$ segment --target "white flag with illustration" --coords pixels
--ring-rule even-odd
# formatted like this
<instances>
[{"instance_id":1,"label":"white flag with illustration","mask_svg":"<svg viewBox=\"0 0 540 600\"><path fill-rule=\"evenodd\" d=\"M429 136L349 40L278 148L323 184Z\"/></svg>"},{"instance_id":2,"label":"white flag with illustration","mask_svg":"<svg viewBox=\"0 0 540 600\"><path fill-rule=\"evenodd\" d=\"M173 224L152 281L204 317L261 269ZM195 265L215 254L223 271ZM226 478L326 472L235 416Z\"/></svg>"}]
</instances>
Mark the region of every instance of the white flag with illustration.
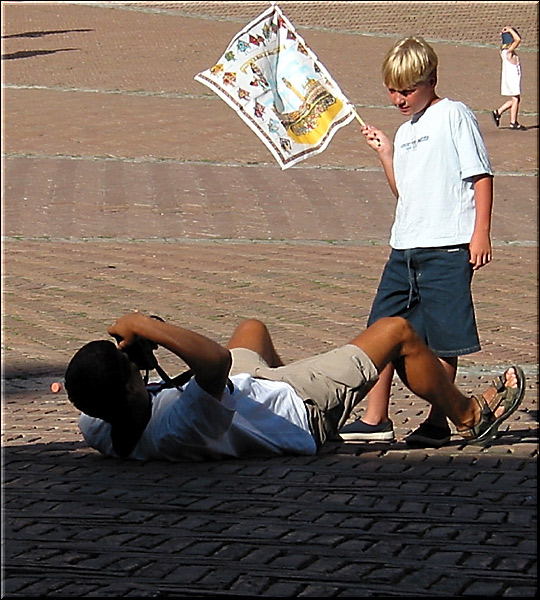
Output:
<instances>
[{"instance_id":1,"label":"white flag with illustration","mask_svg":"<svg viewBox=\"0 0 540 600\"><path fill-rule=\"evenodd\" d=\"M195 79L208 87L228 103L265 144L283 169L321 152L327 147L336 132L356 117L354 108L343 94L338 86L277 5L273 5L261 14L235 36L222 56L213 67L196 75Z\"/></svg>"}]
</instances>

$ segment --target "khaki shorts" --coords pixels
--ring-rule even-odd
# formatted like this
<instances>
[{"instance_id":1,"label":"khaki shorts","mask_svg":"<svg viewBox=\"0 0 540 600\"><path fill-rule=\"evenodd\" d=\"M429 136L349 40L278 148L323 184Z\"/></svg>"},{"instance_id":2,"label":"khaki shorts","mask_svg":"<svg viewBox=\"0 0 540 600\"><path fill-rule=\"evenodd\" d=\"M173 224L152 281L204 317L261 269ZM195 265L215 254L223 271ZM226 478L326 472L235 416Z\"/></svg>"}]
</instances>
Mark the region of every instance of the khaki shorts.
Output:
<instances>
[{"instance_id":1,"label":"khaki shorts","mask_svg":"<svg viewBox=\"0 0 540 600\"><path fill-rule=\"evenodd\" d=\"M298 361L279 367L271 367L254 351L243 348L235 348L231 350L233 361L231 369L231 375L246 373L258 378L288 383L305 402L311 429L318 446L333 438L346 421L355 405L366 396L378 379L378 372L371 360L361 349L354 345L349 344L319 355Z\"/></svg>"}]
</instances>

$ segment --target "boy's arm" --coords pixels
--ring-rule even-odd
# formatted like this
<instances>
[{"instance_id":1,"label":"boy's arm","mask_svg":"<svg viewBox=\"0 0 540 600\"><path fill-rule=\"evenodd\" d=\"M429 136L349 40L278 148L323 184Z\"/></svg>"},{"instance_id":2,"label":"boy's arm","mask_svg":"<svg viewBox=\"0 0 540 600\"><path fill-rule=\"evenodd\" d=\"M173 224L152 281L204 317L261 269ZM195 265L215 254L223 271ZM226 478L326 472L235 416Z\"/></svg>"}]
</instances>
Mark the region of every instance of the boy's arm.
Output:
<instances>
[{"instance_id":1,"label":"boy's arm","mask_svg":"<svg viewBox=\"0 0 540 600\"><path fill-rule=\"evenodd\" d=\"M399 193L396 186L393 165L393 146L391 142L388 138L382 131L377 129L370 125L366 125L362 128L362 132L369 146L377 152L380 161L382 165L389 185L395 197L399 198Z\"/></svg>"},{"instance_id":2,"label":"boy's arm","mask_svg":"<svg viewBox=\"0 0 540 600\"><path fill-rule=\"evenodd\" d=\"M491 175L486 174L475 177L473 183L475 202L475 208L476 212L475 225L469 248L470 252L470 262L473 266L474 271L480 268L491 262L492 257L491 234L491 221L493 198L493 179Z\"/></svg>"},{"instance_id":3,"label":"boy's arm","mask_svg":"<svg viewBox=\"0 0 540 600\"><path fill-rule=\"evenodd\" d=\"M134 342L137 336L148 339L172 352L183 360L195 374L196 379L201 388L217 399L221 399L222 393L226 384L231 364L231 356L229 350L209 338L178 326L155 319L138 312L133 312L120 317L115 324L108 328L108 334L121 337L120 348L127 346Z\"/></svg>"}]
</instances>

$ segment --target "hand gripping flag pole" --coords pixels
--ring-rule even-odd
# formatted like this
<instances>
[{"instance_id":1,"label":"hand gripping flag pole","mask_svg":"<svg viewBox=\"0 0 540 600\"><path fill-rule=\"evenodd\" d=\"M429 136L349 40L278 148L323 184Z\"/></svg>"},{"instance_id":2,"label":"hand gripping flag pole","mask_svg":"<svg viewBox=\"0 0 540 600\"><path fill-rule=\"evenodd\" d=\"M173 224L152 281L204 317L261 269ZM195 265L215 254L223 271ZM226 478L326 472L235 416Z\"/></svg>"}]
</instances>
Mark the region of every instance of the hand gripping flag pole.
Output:
<instances>
[{"instance_id":1,"label":"hand gripping flag pole","mask_svg":"<svg viewBox=\"0 0 540 600\"><path fill-rule=\"evenodd\" d=\"M226 102L263 142L283 169L287 168L323 151L338 130L356 118L363 127L364 123L332 77L277 5L273 2L271 7L267 9L245 27L235 36L214 66L196 75L194 79L208 87Z\"/></svg>"}]
</instances>

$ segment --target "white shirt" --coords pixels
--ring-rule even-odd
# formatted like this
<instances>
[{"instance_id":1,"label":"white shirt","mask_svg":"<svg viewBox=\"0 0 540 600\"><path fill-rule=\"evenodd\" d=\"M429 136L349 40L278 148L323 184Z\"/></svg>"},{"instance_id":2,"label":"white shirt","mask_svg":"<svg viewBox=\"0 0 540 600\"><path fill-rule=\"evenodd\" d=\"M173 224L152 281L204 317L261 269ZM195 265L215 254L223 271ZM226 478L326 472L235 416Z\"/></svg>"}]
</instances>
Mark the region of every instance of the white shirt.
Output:
<instances>
[{"instance_id":1,"label":"white shirt","mask_svg":"<svg viewBox=\"0 0 540 600\"><path fill-rule=\"evenodd\" d=\"M476 218L472 177L484 174L493 175L486 148L474 114L465 104L444 98L431 106L422 114L401 125L397 131L394 142L394 175L399 196L390 241L391 248L400 249L444 246L470 243Z\"/></svg>"},{"instance_id":2,"label":"white shirt","mask_svg":"<svg viewBox=\"0 0 540 600\"><path fill-rule=\"evenodd\" d=\"M516 62L515 64L508 59L508 49L501 50L502 65L501 78L501 95L508 96L516 96L521 94L521 67L518 56L514 55Z\"/></svg>"},{"instance_id":3,"label":"white shirt","mask_svg":"<svg viewBox=\"0 0 540 600\"><path fill-rule=\"evenodd\" d=\"M140 439L128 458L141 460L162 459L173 461L184 459L198 460L261 455L279 455L286 454L311 455L316 453L316 443L310 431L307 414L304 403L291 386L285 383L258 379L244 374L231 377L234 387L232 394L226 389L220 402L206 392L192 378L181 391L177 388L165 389L152 397L152 416ZM79 427L88 445L108 456L116 456L112 445L110 424L82 413L79 420Z\"/></svg>"}]
</instances>

